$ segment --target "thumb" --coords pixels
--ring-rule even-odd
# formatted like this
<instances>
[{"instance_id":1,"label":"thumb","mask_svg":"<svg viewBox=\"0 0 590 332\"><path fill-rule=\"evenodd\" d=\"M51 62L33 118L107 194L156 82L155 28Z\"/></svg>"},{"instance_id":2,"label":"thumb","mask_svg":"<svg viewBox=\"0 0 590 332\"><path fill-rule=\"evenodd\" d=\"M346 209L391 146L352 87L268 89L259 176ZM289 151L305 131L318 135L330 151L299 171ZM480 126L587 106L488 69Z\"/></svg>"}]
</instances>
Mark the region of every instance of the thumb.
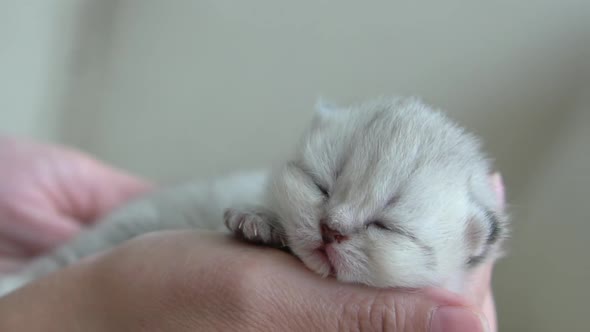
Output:
<instances>
[{"instance_id":1,"label":"thumb","mask_svg":"<svg viewBox=\"0 0 590 332\"><path fill-rule=\"evenodd\" d=\"M283 320L284 330L354 331L439 332L476 332L489 330L487 322L483 315L457 295L438 289L429 289L417 291L388 290L341 283L331 279L322 279L297 265L289 271L284 270L274 275L281 283L269 288L286 292L279 295L292 300L283 302L285 308L277 308L279 317L291 317Z\"/></svg>"},{"instance_id":2,"label":"thumb","mask_svg":"<svg viewBox=\"0 0 590 332\"><path fill-rule=\"evenodd\" d=\"M94 164L96 168L94 182L89 184L89 189L94 189L94 204L89 205L87 212L96 219L111 212L111 211L127 201L143 194L153 189L153 185L140 178L133 176L122 170L111 167L94 161Z\"/></svg>"},{"instance_id":3,"label":"thumb","mask_svg":"<svg viewBox=\"0 0 590 332\"><path fill-rule=\"evenodd\" d=\"M129 174L122 170L114 168L90 157L82 154L76 154L76 163L71 165L73 169L72 174L64 181L67 181L63 187L72 193L66 197L70 198L66 208L62 209L65 215L69 215L81 221L90 222L95 221L127 201L147 192L152 189L152 185L142 179Z\"/></svg>"}]
</instances>

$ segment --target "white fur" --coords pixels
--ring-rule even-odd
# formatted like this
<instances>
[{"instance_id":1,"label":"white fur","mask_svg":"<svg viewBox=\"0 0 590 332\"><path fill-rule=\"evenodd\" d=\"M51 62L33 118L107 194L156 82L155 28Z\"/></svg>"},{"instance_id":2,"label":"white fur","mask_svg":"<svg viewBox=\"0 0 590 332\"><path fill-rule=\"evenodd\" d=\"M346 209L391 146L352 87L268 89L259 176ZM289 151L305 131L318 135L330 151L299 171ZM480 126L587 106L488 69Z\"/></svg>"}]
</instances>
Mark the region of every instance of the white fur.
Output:
<instances>
[{"instance_id":1,"label":"white fur","mask_svg":"<svg viewBox=\"0 0 590 332\"><path fill-rule=\"evenodd\" d=\"M133 236L150 231L173 228L195 228L222 229L223 208L233 207L225 213L226 226L232 231L248 240L280 246L285 243L310 269L324 276L333 273L339 280L381 287L419 287L435 285L457 288L452 281L461 280L468 267L469 259L476 256L485 259L494 255L501 241L488 241L491 237L490 212L499 222L498 237L503 237L506 219L489 180L490 167L476 139L453 123L445 116L414 98L385 98L344 108L319 104L316 117L291 159L276 169L186 185L156 193L116 212L69 244L36 262L21 274L24 278L37 277L98 251L106 249ZM349 238L345 241L324 246L320 230L320 221L323 217L332 228ZM330 262L316 252L323 247L328 254ZM390 230L377 227L369 222L378 220ZM325 197L320 187L329 191L329 197Z\"/></svg>"},{"instance_id":2,"label":"white fur","mask_svg":"<svg viewBox=\"0 0 590 332\"><path fill-rule=\"evenodd\" d=\"M501 216L489 177L490 169L476 139L459 128L441 113L430 108L416 99L383 99L338 110L320 111L316 117L314 124L302 141L292 163L282 167L273 177L271 202L283 222L289 246L310 268L325 276L329 268L314 252L322 243L318 220L329 216L332 227L351 237L348 241L333 245L343 263L336 270L336 277L341 280L357 282L382 287L398 286L417 287L428 285L444 285L445 281L459 278L466 269L466 261L483 248L468 249L464 231L469 220L480 223L483 230L487 227L481 211L482 207ZM406 236L374 228L365 229L364 225L375 219L407 229L419 241L413 241ZM329 190L331 196L326 199L320 193L314 181ZM386 208L388 201L395 196L399 196L395 203ZM432 251L426 251L419 244L430 247ZM473 197L478 199L477 206L472 203Z\"/></svg>"}]
</instances>

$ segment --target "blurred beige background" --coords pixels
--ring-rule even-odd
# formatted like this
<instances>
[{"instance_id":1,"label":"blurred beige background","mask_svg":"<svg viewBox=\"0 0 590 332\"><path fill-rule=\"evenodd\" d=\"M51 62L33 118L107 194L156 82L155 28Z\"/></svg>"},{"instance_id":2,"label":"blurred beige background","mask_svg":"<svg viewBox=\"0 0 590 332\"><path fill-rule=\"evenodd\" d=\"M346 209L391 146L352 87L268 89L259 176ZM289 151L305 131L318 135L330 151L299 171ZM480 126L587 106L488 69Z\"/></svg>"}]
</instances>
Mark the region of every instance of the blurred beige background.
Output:
<instances>
[{"instance_id":1,"label":"blurred beige background","mask_svg":"<svg viewBox=\"0 0 590 332\"><path fill-rule=\"evenodd\" d=\"M310 118L315 100L320 94L342 104L385 94L413 94L447 110L463 124L483 137L499 168L504 174L515 225L509 256L498 265L495 282L501 331L587 331L590 267L588 238L590 234L590 67L590 3L586 0L473 2L347 1L158 1L72 0L36 1L0 0L0 132L39 138L78 146L109 162L162 182L227 173L234 170L265 166L281 158L294 143Z\"/></svg>"}]
</instances>

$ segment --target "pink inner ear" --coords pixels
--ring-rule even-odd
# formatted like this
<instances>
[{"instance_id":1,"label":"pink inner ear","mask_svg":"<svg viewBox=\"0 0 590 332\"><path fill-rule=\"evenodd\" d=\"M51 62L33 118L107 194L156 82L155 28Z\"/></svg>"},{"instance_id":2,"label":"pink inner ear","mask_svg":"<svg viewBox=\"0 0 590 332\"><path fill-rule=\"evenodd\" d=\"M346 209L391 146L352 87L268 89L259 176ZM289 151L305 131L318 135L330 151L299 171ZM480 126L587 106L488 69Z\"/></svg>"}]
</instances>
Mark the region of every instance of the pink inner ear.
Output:
<instances>
[{"instance_id":1,"label":"pink inner ear","mask_svg":"<svg viewBox=\"0 0 590 332\"><path fill-rule=\"evenodd\" d=\"M498 208L502 211L504 210L505 206L505 189L503 181L503 179L500 173L496 172L491 175L491 179L492 185L496 194L499 204Z\"/></svg>"}]
</instances>

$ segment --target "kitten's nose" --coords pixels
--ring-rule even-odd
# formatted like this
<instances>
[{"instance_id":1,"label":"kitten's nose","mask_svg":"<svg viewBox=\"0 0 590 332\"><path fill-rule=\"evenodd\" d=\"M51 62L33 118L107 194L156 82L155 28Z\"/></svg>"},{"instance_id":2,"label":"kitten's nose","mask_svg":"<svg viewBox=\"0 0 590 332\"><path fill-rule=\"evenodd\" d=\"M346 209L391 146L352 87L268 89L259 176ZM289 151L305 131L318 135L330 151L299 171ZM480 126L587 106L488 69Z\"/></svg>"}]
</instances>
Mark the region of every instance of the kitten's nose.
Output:
<instances>
[{"instance_id":1,"label":"kitten's nose","mask_svg":"<svg viewBox=\"0 0 590 332\"><path fill-rule=\"evenodd\" d=\"M324 244L329 244L335 242L340 243L343 241L347 240L348 238L347 236L343 235L338 231L332 228L326 224L325 219L320 220L320 226L322 237Z\"/></svg>"}]
</instances>

